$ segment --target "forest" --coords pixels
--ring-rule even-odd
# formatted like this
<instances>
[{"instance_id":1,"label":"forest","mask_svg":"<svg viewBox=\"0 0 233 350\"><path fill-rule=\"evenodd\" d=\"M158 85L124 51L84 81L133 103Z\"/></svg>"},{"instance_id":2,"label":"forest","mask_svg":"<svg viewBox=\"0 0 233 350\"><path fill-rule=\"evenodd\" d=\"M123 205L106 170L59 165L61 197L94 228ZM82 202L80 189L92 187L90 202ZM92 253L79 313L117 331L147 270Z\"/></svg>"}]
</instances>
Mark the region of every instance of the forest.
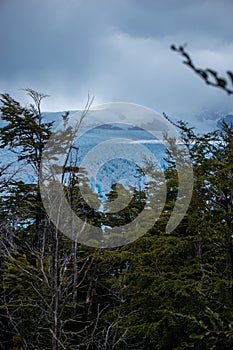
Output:
<instances>
[{"instance_id":1,"label":"forest","mask_svg":"<svg viewBox=\"0 0 233 350\"><path fill-rule=\"evenodd\" d=\"M184 218L173 232L167 233L165 228L174 207L178 191L178 178L174 160L170 156L165 173L167 192L166 202L160 217L149 231L137 240L119 247L111 248L96 248L80 244L77 239L71 240L60 232L51 221L44 209L40 191L40 166L42 154L52 132L53 123L44 120L40 105L45 95L27 89L31 103L23 106L7 93L1 95L0 113L3 123L0 129L0 147L16 157L17 163L12 164L12 158L0 163L0 235L0 348L6 350L38 349L67 350L105 350L142 349L146 350L217 349L233 349L233 248L232 244L233 220L233 126L223 123L221 129L200 135L184 121L180 121L177 126L182 139L189 149L194 173L194 184L191 202ZM137 190L129 207L120 213L102 218L88 206L83 199L80 190L83 182L77 175L77 167L72 155L59 170L65 179L63 190L73 210L79 215L86 218L91 225L98 227L103 221L113 227L124 221L130 222L142 209L146 192ZM32 169L35 175L31 183L18 175L27 167ZM109 202L115 196L114 187L109 195ZM62 133L59 141L61 146L63 138Z\"/></svg>"}]
</instances>

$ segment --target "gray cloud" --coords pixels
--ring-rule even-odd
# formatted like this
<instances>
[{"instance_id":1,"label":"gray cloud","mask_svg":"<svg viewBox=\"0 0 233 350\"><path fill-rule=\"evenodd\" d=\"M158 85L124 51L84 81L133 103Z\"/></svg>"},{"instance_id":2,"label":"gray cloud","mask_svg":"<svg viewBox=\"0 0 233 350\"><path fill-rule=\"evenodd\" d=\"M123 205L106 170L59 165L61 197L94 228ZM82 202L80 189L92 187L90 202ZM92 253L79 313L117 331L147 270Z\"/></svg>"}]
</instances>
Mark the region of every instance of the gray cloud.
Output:
<instances>
[{"instance_id":1,"label":"gray cloud","mask_svg":"<svg viewBox=\"0 0 233 350\"><path fill-rule=\"evenodd\" d=\"M11 93L18 98L25 99L18 88L29 87L51 94L50 98L45 101L44 108L48 110L77 109L84 105L88 91L95 96L96 103L115 101L125 101L137 103L153 108L161 112L165 111L176 117L185 117L194 122L199 121L193 117L199 114L203 108L213 111L219 109L230 111L232 107L232 98L227 96L223 92L206 87L194 74L181 64L181 59L169 49L170 44L187 42L191 52L198 64L216 68L223 72L231 68L233 52L232 23L232 1L199 0L194 2L182 0L174 1L168 0L163 2L157 1L122 0L118 1L64 0L37 1L31 0L11 1L0 1L0 28L2 36L0 74L0 89Z\"/></svg>"}]
</instances>

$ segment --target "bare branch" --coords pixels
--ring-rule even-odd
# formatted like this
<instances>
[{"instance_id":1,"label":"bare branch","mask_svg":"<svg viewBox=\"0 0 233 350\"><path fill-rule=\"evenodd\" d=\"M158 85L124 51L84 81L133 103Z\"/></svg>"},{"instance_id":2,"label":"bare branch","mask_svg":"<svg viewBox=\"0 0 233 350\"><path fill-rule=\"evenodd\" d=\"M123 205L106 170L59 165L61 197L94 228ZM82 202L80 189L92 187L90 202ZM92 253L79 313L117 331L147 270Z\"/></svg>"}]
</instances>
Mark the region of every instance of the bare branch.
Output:
<instances>
[{"instance_id":1,"label":"bare branch","mask_svg":"<svg viewBox=\"0 0 233 350\"><path fill-rule=\"evenodd\" d=\"M186 45L180 46L178 47L174 45L171 45L171 49L181 55L184 59L183 63L187 65L190 68L208 85L219 88L223 90L230 95L233 94L233 88L229 87L229 85L233 85L233 72L229 71L226 72L230 79L230 82L226 80L227 79L220 76L219 77L219 73L214 70L208 68L204 69L197 67L194 63L192 59L185 49Z\"/></svg>"}]
</instances>

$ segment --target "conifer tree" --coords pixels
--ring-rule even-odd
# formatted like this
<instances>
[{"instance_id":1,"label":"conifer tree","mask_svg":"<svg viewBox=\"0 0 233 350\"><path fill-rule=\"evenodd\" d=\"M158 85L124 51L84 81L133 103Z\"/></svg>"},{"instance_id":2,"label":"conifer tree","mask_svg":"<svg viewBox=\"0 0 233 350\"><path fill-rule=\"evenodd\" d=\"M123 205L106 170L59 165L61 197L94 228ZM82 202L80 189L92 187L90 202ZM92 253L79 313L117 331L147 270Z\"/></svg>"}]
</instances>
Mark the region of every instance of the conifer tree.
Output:
<instances>
[{"instance_id":1,"label":"conifer tree","mask_svg":"<svg viewBox=\"0 0 233 350\"><path fill-rule=\"evenodd\" d=\"M19 209L15 216L19 222L19 226L21 219L25 221L25 216L34 222L33 242L38 245L40 224L43 217L42 203L39 188L39 172L42 153L45 145L51 134L51 130L53 123L44 123L41 108L41 102L47 96L30 89L25 89L34 102L27 107L22 106L8 94L2 94L0 99L1 105L0 109L1 113L1 118L4 122L4 126L0 128L0 148L8 150L17 156L18 163L18 167L26 169L26 173L32 174L30 178L26 183L24 179L12 179L11 184L7 190L11 200L14 196ZM22 203L26 207L22 208ZM23 218L20 217L22 212Z\"/></svg>"}]
</instances>

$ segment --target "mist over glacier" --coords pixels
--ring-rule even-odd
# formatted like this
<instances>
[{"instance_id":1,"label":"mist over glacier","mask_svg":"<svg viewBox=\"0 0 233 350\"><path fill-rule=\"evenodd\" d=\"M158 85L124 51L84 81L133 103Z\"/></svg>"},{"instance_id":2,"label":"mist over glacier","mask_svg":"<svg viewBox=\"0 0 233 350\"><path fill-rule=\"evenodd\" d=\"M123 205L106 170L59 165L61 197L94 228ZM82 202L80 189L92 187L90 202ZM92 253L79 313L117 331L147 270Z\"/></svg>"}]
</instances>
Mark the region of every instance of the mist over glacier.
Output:
<instances>
[{"instance_id":1,"label":"mist over glacier","mask_svg":"<svg viewBox=\"0 0 233 350\"><path fill-rule=\"evenodd\" d=\"M75 145L78 149L77 165L80 166L85 156L100 144L108 142L108 148L115 152L113 159L108 159L103 164L104 155L99 150L99 166L98 171L92 170L92 165L90 161L88 167L96 176L89 176L89 185L92 191L105 198L106 194L110 192L113 184L119 183L128 188L131 186L139 190L145 189L148 181L143 174L143 169L139 169L134 161L135 153L142 152L139 156L146 166L146 162L151 160L143 155L143 150L145 147L157 160L157 164L163 171L166 167L166 147L151 133L143 128L162 130L164 126L162 122L154 119L149 113L148 118L141 119L136 117L127 120L123 114L115 115L108 110L105 111L106 115L103 115L103 111L95 109L89 116L90 121L86 124L86 128L82 131L82 135L77 134ZM2 164L7 164L11 161L13 165L9 168L9 172L14 173L18 167L17 155L5 149L0 151ZM62 116L66 112L43 112L44 122L54 122L53 127L53 131L57 129L63 122ZM29 165L21 165L16 176L29 183L33 183L35 178L33 171ZM220 127L222 121L229 120L229 116L211 120L210 131ZM69 114L71 118L76 115L80 115L82 111L72 110ZM204 118L208 119L208 114L202 113L200 118L202 124ZM98 125L97 119L101 120L101 115L103 119L103 125ZM106 116L108 117L109 123L105 124ZM117 119L123 122L121 123L113 122ZM136 148L139 144L142 148ZM123 155L127 149L127 155ZM2 122L0 118L0 126Z\"/></svg>"}]
</instances>

